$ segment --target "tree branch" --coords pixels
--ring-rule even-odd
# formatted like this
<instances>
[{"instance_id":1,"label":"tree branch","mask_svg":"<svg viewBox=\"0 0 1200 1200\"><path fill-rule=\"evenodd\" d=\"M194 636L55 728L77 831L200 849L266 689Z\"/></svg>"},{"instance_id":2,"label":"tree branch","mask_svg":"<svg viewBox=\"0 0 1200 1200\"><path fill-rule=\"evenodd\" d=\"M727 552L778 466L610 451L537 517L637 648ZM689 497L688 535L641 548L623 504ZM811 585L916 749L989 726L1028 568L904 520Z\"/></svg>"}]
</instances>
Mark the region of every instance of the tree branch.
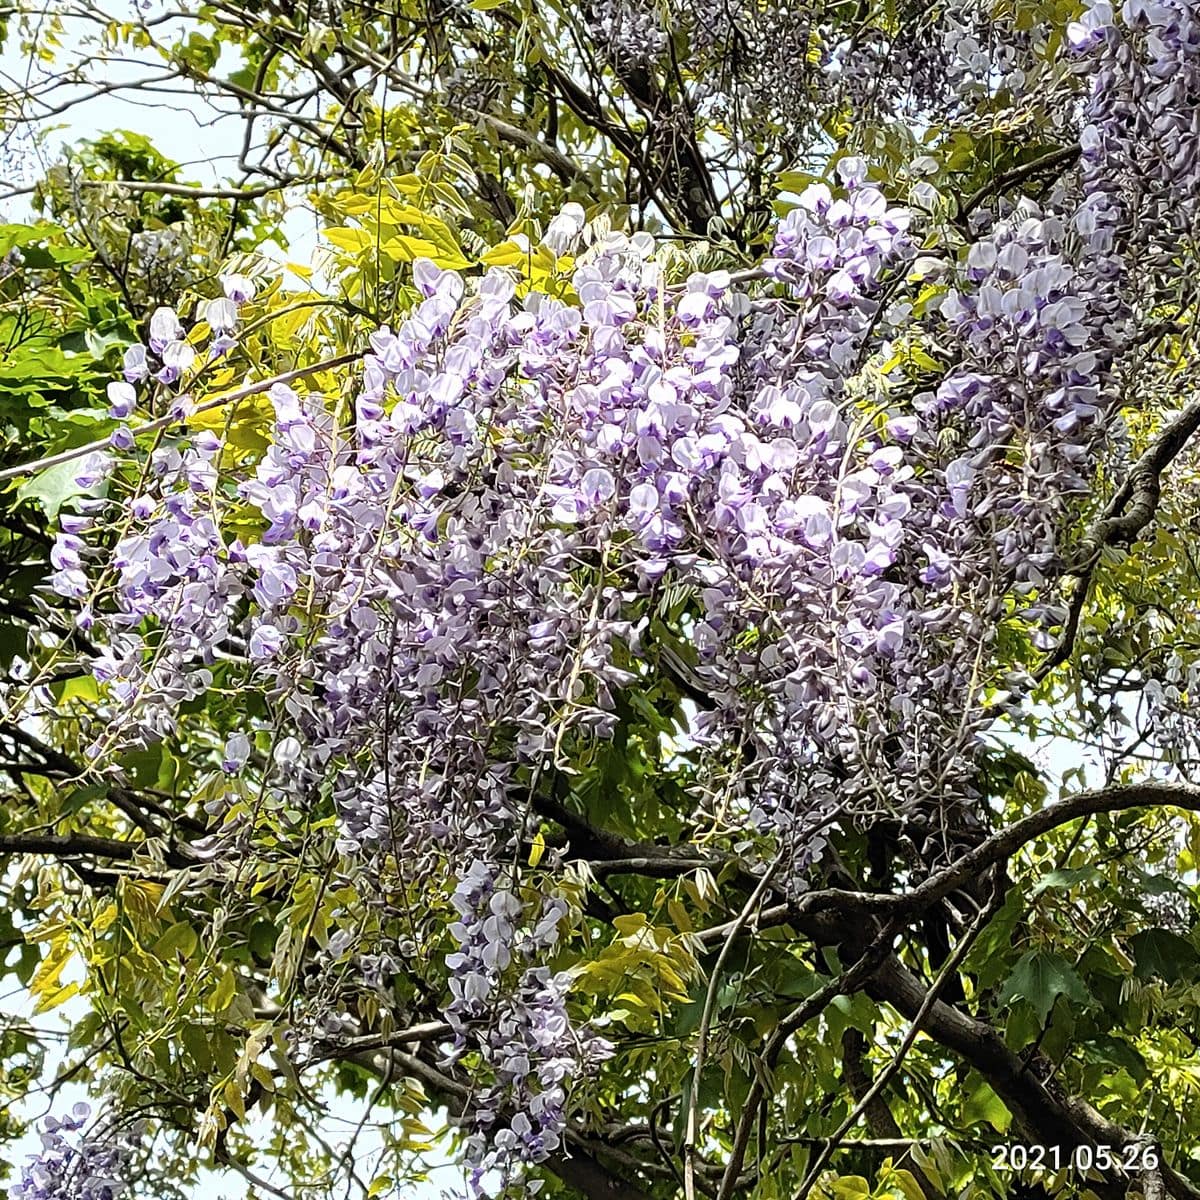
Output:
<instances>
[{"instance_id":1,"label":"tree branch","mask_svg":"<svg viewBox=\"0 0 1200 1200\"><path fill-rule=\"evenodd\" d=\"M294 187L310 187L322 183L340 180L342 176L334 174L310 176L295 176L273 183L242 188L213 186L197 186L167 182L120 180L99 180L85 179L79 180L80 186L88 188L103 188L110 187L135 194L149 193L197 199L219 199L242 200L260 198Z\"/></svg>"},{"instance_id":2,"label":"tree branch","mask_svg":"<svg viewBox=\"0 0 1200 1200\"><path fill-rule=\"evenodd\" d=\"M356 351L275 375L268 379L251 383L212 398L193 408L191 415L197 415L268 390L276 384L283 384L326 370L332 370L356 361L362 357L363 351ZM106 450L109 446L109 438L103 438L33 462L0 470L0 482L29 475L85 456L93 452ZM169 414L143 424L132 430L134 436L157 431L181 423L180 418Z\"/></svg>"},{"instance_id":3,"label":"tree branch","mask_svg":"<svg viewBox=\"0 0 1200 1200\"><path fill-rule=\"evenodd\" d=\"M911 891L900 893L875 893L833 888L806 893L790 903L777 904L759 914L758 925L794 922L814 929L813 918L836 913L841 922L870 913L889 915L916 915L1010 857L1024 845L1073 820L1103 812L1115 812L1138 808L1176 807L1189 811L1200 811L1200 787L1147 782L1084 792L1035 812L1002 829L959 858L953 865L935 873ZM707 944L718 941L729 931L728 923L701 931L696 935Z\"/></svg>"},{"instance_id":4,"label":"tree branch","mask_svg":"<svg viewBox=\"0 0 1200 1200\"><path fill-rule=\"evenodd\" d=\"M1106 1118L1084 1100L1067 1095L1054 1081L1051 1064L1038 1055L1029 1064L1007 1047L1001 1035L991 1026L937 1000L927 1004L928 994L922 982L894 955L875 973L866 990L875 999L885 1001L912 1020L922 1018L924 1031L939 1044L953 1051L982 1074L1029 1134L1043 1144L1056 1144L1064 1148L1103 1145L1121 1149L1144 1140ZM1160 1170L1167 1189L1176 1200L1200 1200L1200 1189L1165 1164ZM1107 1189L1114 1200L1125 1196L1124 1186Z\"/></svg>"},{"instance_id":5,"label":"tree branch","mask_svg":"<svg viewBox=\"0 0 1200 1200\"><path fill-rule=\"evenodd\" d=\"M1079 146L1075 144L1052 151L1030 162L1001 173L975 191L959 208L959 221L963 220L988 197L1020 184L1038 174L1073 164L1080 154Z\"/></svg>"},{"instance_id":6,"label":"tree branch","mask_svg":"<svg viewBox=\"0 0 1200 1200\"><path fill-rule=\"evenodd\" d=\"M1063 633L1056 647L1038 666L1033 675L1035 682L1041 682L1070 657L1095 568L1105 546L1131 545L1155 516L1161 496L1161 476L1200 428L1200 397L1197 397L1159 434L1134 465L1074 554L1075 565L1068 573L1077 579L1076 589L1072 596Z\"/></svg>"},{"instance_id":7,"label":"tree branch","mask_svg":"<svg viewBox=\"0 0 1200 1200\"><path fill-rule=\"evenodd\" d=\"M78 833L65 835L55 834L20 834L0 836L0 854L43 854L65 860L81 857L96 857L119 861L131 861L140 847L144 849L145 843L135 843Z\"/></svg>"}]
</instances>

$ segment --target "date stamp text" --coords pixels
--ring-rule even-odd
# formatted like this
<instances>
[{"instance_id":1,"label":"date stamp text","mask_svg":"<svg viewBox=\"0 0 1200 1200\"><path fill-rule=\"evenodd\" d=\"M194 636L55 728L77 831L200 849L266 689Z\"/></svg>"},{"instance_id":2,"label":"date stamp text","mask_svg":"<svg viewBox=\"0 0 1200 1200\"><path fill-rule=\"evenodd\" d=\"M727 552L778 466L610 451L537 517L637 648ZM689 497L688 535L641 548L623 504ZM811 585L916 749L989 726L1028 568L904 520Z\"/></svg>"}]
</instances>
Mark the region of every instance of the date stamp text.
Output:
<instances>
[{"instance_id":1,"label":"date stamp text","mask_svg":"<svg viewBox=\"0 0 1200 1200\"><path fill-rule=\"evenodd\" d=\"M1122 1146L1112 1146L1103 1144L1066 1147L1056 1145L1018 1144L997 1146L992 1149L992 1166L997 1171L1033 1171L1056 1172L1064 1169L1082 1173L1094 1170L1105 1172L1116 1170L1133 1173L1157 1170L1161 1162L1156 1146L1139 1143Z\"/></svg>"}]
</instances>

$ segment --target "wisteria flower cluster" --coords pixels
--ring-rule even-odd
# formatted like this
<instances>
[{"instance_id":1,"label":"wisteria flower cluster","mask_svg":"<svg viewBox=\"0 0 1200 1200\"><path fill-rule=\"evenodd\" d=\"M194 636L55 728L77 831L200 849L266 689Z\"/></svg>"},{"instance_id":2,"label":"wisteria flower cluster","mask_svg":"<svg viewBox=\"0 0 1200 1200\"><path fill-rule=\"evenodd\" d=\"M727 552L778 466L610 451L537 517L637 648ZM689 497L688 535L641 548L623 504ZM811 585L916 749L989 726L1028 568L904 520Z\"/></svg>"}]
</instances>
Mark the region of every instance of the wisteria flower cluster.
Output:
<instances>
[{"instance_id":1,"label":"wisteria flower cluster","mask_svg":"<svg viewBox=\"0 0 1200 1200\"><path fill-rule=\"evenodd\" d=\"M545 1161L561 1144L566 1126L567 1087L574 1076L611 1056L612 1046L589 1030L574 1030L565 1005L570 975L533 964L546 957L558 944L560 923L567 913L567 902L555 897L544 897L536 923L525 925L526 907L494 865L476 861L460 881L452 899L460 919L449 928L460 948L447 957L452 1001L445 1013L456 1035L453 1056L475 1044L494 1072L495 1082L482 1093L471 1114L472 1132L466 1143L471 1188L479 1194L498 1194L523 1180L527 1166ZM481 1026L488 1031L483 1039L474 1039L473 1030ZM530 1181L529 1190L537 1191L537 1181Z\"/></svg>"},{"instance_id":2,"label":"wisteria flower cluster","mask_svg":"<svg viewBox=\"0 0 1200 1200\"><path fill-rule=\"evenodd\" d=\"M893 19L836 21L818 9L784 0L762 4L693 0L673 6L669 14L650 0L601 0L587 8L588 30L619 73L635 65L643 70L663 66L669 61L686 64L696 76L692 100L707 119L724 119L733 123L766 118L792 128L812 110L811 97L815 89L832 87L860 119L918 120L924 124L965 115L1001 94L1023 96L1046 60L1045 32L1023 28L987 0L955 0L935 5L910 2L896 5Z\"/></svg>"},{"instance_id":3,"label":"wisteria flower cluster","mask_svg":"<svg viewBox=\"0 0 1200 1200\"><path fill-rule=\"evenodd\" d=\"M860 116L914 119L926 124L968 115L982 103L1004 93L1019 97L1027 91L1044 60L1044 32L1024 29L989 0L953 0L937 6L917 3L900 4L896 20L887 26L843 29L827 37L827 48L822 57L823 74Z\"/></svg>"},{"instance_id":4,"label":"wisteria flower cluster","mask_svg":"<svg viewBox=\"0 0 1200 1200\"><path fill-rule=\"evenodd\" d=\"M640 0L599 0L590 7L588 14L589 31L617 62L643 65L658 60L667 50L669 38L658 13Z\"/></svg>"},{"instance_id":5,"label":"wisteria flower cluster","mask_svg":"<svg viewBox=\"0 0 1200 1200\"><path fill-rule=\"evenodd\" d=\"M1138 291L1143 306L1162 300L1154 283L1170 276L1160 269L1176 245L1194 243L1199 200L1195 189L1200 132L1196 117L1200 93L1200 12L1191 0L1126 0L1117 13L1106 0L1088 0L1078 21L1068 26L1067 37L1077 57L1077 69L1086 74L1089 83L1079 144L1084 177L1092 204L1081 212L1080 236L1088 238L1109 263L1113 260L1118 232L1124 252L1151 266ZM1140 217L1118 228L1112 221L1091 220L1093 206L1111 210L1117 204Z\"/></svg>"},{"instance_id":6,"label":"wisteria flower cluster","mask_svg":"<svg viewBox=\"0 0 1200 1200\"><path fill-rule=\"evenodd\" d=\"M43 1120L42 1150L22 1168L21 1181L8 1192L12 1200L117 1200L126 1193L132 1153L132 1142L82 1133L91 1116L88 1104L80 1103L75 1105L70 1115L61 1119L49 1116Z\"/></svg>"}]
</instances>

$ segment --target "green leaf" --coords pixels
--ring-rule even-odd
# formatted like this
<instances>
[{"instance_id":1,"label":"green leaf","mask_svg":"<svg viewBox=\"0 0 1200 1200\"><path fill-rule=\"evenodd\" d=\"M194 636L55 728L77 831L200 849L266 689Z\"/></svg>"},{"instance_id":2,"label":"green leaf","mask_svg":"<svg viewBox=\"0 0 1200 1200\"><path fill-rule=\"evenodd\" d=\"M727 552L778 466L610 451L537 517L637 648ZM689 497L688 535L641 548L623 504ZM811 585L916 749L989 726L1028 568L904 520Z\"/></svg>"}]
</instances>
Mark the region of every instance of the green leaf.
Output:
<instances>
[{"instance_id":1,"label":"green leaf","mask_svg":"<svg viewBox=\"0 0 1200 1200\"><path fill-rule=\"evenodd\" d=\"M78 990L78 984L60 985L60 978L64 969L74 952L68 928L61 928L51 940L49 948L39 964L29 984L29 990L36 1002L34 1012L44 1013L58 1006Z\"/></svg>"},{"instance_id":2,"label":"green leaf","mask_svg":"<svg viewBox=\"0 0 1200 1200\"><path fill-rule=\"evenodd\" d=\"M127 345L128 339L120 333L101 334L89 328L84 331L84 341L93 358L97 361L104 361L110 349Z\"/></svg>"},{"instance_id":3,"label":"green leaf","mask_svg":"<svg viewBox=\"0 0 1200 1200\"><path fill-rule=\"evenodd\" d=\"M338 248L351 253L359 253L373 244L373 239L364 230L348 227L327 228L323 234L326 240Z\"/></svg>"},{"instance_id":4,"label":"green leaf","mask_svg":"<svg viewBox=\"0 0 1200 1200\"><path fill-rule=\"evenodd\" d=\"M984 1122L990 1125L998 1132L1003 1133L1007 1131L1012 1119L1012 1114L1000 1098L986 1081L980 1078L964 1104L962 1112L962 1122L968 1128L973 1128Z\"/></svg>"},{"instance_id":5,"label":"green leaf","mask_svg":"<svg viewBox=\"0 0 1200 1200\"><path fill-rule=\"evenodd\" d=\"M1095 1001L1083 981L1072 966L1061 956L1050 951L1034 950L1022 956L1000 990L996 1000L997 1006L1002 1007L1018 999L1029 1000L1043 1027L1059 997L1066 997L1069 1002L1089 1008Z\"/></svg>"},{"instance_id":6,"label":"green leaf","mask_svg":"<svg viewBox=\"0 0 1200 1200\"><path fill-rule=\"evenodd\" d=\"M191 957L197 947L197 936L191 924L185 921L180 921L171 927L159 938L154 947L154 953L159 959L170 960L177 951L186 959Z\"/></svg>"},{"instance_id":7,"label":"green leaf","mask_svg":"<svg viewBox=\"0 0 1200 1200\"><path fill-rule=\"evenodd\" d=\"M248 947L252 955L264 962L270 961L275 949L279 934L277 929L273 923L265 919L255 922L248 935Z\"/></svg>"},{"instance_id":8,"label":"green leaf","mask_svg":"<svg viewBox=\"0 0 1200 1200\"><path fill-rule=\"evenodd\" d=\"M1003 905L979 935L966 960L966 971L976 976L979 988L993 987L1003 975L1007 964L1011 960L1013 936L1024 910L1026 900L1020 888L1009 888Z\"/></svg>"},{"instance_id":9,"label":"green leaf","mask_svg":"<svg viewBox=\"0 0 1200 1200\"><path fill-rule=\"evenodd\" d=\"M68 1046L73 1049L89 1045L93 1038L97 1037L104 1025L104 1019L101 1013L91 1011L86 1013L79 1019L72 1022L70 1032L68 1036Z\"/></svg>"},{"instance_id":10,"label":"green leaf","mask_svg":"<svg viewBox=\"0 0 1200 1200\"><path fill-rule=\"evenodd\" d=\"M164 744L160 743L147 748L139 748L126 751L118 761L136 787L155 787L166 790L172 786L176 777L177 762Z\"/></svg>"},{"instance_id":11,"label":"green leaf","mask_svg":"<svg viewBox=\"0 0 1200 1200\"><path fill-rule=\"evenodd\" d=\"M909 1171L905 1169L893 1169L887 1181L900 1188L906 1200L928 1200L915 1176Z\"/></svg>"},{"instance_id":12,"label":"green leaf","mask_svg":"<svg viewBox=\"0 0 1200 1200\"><path fill-rule=\"evenodd\" d=\"M91 674L68 679L52 686L52 690L60 703L73 699L81 699L92 703L99 699L99 693L97 681Z\"/></svg>"},{"instance_id":13,"label":"green leaf","mask_svg":"<svg viewBox=\"0 0 1200 1200\"><path fill-rule=\"evenodd\" d=\"M62 507L69 499L90 493L92 488L85 488L76 482L80 469L80 461L76 459L46 469L25 482L16 490L19 499L38 503L50 521L56 520Z\"/></svg>"},{"instance_id":14,"label":"green leaf","mask_svg":"<svg viewBox=\"0 0 1200 1200\"><path fill-rule=\"evenodd\" d=\"M28 641L28 631L24 626L10 622L0 622L0 666L9 666L16 657L25 653Z\"/></svg>"},{"instance_id":15,"label":"green leaf","mask_svg":"<svg viewBox=\"0 0 1200 1200\"><path fill-rule=\"evenodd\" d=\"M226 967L209 997L207 1005L209 1011L214 1014L223 1013L231 1004L237 991L236 980L232 970Z\"/></svg>"},{"instance_id":16,"label":"green leaf","mask_svg":"<svg viewBox=\"0 0 1200 1200\"><path fill-rule=\"evenodd\" d=\"M1137 934L1129 941L1135 962L1134 974L1140 979L1159 978L1168 983L1174 983L1182 980L1193 981L1200 972L1200 956L1191 942L1186 938L1165 928L1153 927Z\"/></svg>"},{"instance_id":17,"label":"green leaf","mask_svg":"<svg viewBox=\"0 0 1200 1200\"><path fill-rule=\"evenodd\" d=\"M102 798L107 795L107 789L104 785L94 784L72 790L63 803L62 810L63 815L72 815L78 812L88 804Z\"/></svg>"},{"instance_id":18,"label":"green leaf","mask_svg":"<svg viewBox=\"0 0 1200 1200\"><path fill-rule=\"evenodd\" d=\"M21 224L0 224L0 255L6 254L13 248L39 244L51 238L65 236L65 231L59 226L46 222L39 222L31 225Z\"/></svg>"},{"instance_id":19,"label":"green leaf","mask_svg":"<svg viewBox=\"0 0 1200 1200\"><path fill-rule=\"evenodd\" d=\"M821 182L821 177L800 171L783 171L776 178L776 186L781 191L799 195L807 188L814 183Z\"/></svg>"},{"instance_id":20,"label":"green leaf","mask_svg":"<svg viewBox=\"0 0 1200 1200\"><path fill-rule=\"evenodd\" d=\"M1103 875L1096 866L1090 864L1079 868L1064 868L1053 870L1039 880L1032 889L1032 896L1038 896L1049 890L1068 890L1080 883L1094 883L1103 881Z\"/></svg>"},{"instance_id":21,"label":"green leaf","mask_svg":"<svg viewBox=\"0 0 1200 1200\"><path fill-rule=\"evenodd\" d=\"M821 984L814 971L800 959L791 953L783 953L771 964L771 973L773 977L773 990L777 995L789 998L805 998L813 994Z\"/></svg>"},{"instance_id":22,"label":"green leaf","mask_svg":"<svg viewBox=\"0 0 1200 1200\"><path fill-rule=\"evenodd\" d=\"M1099 1035L1092 1039L1085 1051L1088 1060L1100 1063L1107 1067L1117 1067L1125 1069L1133 1079L1139 1083L1148 1079L1148 1070L1146 1062L1136 1048L1123 1039L1108 1035Z\"/></svg>"},{"instance_id":23,"label":"green leaf","mask_svg":"<svg viewBox=\"0 0 1200 1200\"><path fill-rule=\"evenodd\" d=\"M421 257L428 258L443 265L438 261L441 253L436 243L419 237L403 234L396 234L385 242L381 247L381 253L399 262L408 262ZM464 265L468 265L465 260L461 260Z\"/></svg>"},{"instance_id":24,"label":"green leaf","mask_svg":"<svg viewBox=\"0 0 1200 1200\"><path fill-rule=\"evenodd\" d=\"M871 1195L871 1188L865 1177L855 1175L853 1176L844 1176L834 1181L832 1187L834 1196L839 1200L864 1200Z\"/></svg>"},{"instance_id":25,"label":"green leaf","mask_svg":"<svg viewBox=\"0 0 1200 1200\"><path fill-rule=\"evenodd\" d=\"M921 1168L922 1172L932 1185L939 1195L946 1195L946 1190L940 1169L932 1153L915 1143L911 1150L911 1155L914 1162Z\"/></svg>"}]
</instances>

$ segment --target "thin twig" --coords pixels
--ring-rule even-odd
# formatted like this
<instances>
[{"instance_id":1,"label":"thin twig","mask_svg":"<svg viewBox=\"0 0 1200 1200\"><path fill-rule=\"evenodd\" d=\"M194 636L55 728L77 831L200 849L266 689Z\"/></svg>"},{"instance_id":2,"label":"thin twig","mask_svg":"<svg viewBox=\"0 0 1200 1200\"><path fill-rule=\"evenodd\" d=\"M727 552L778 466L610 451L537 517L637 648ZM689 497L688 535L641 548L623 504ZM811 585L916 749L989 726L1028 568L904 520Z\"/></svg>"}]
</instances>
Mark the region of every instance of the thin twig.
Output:
<instances>
[{"instance_id":1,"label":"thin twig","mask_svg":"<svg viewBox=\"0 0 1200 1200\"><path fill-rule=\"evenodd\" d=\"M898 1049L885 1069L881 1071L869 1089L818 1153L794 1200L805 1200L833 1152L841 1140L899 1071L909 1051L922 1030L922 1024L936 1001L941 990L1002 902L1002 889L995 888L990 903L980 910L972 924L940 968Z\"/></svg>"},{"instance_id":2,"label":"thin twig","mask_svg":"<svg viewBox=\"0 0 1200 1200\"><path fill-rule=\"evenodd\" d=\"M747 900L740 913L730 926L710 976L701 1017L694 1063L691 1093L688 1099L687 1120L684 1150L684 1180L686 1200L695 1200L695 1166L698 1104L702 1073L707 1047L708 1031L711 1023L722 968L732 948L733 943L760 903L783 859L782 852L772 862Z\"/></svg>"},{"instance_id":3,"label":"thin twig","mask_svg":"<svg viewBox=\"0 0 1200 1200\"><path fill-rule=\"evenodd\" d=\"M362 358L363 351L357 351L278 374L268 379L249 384L210 399L192 409L190 416L197 415L265 391L277 384L284 384L326 370L331 370ZM103 438L36 461L0 470L0 482L36 473L109 447L109 439ZM132 430L135 436L153 432L181 423L186 419L169 414L148 422Z\"/></svg>"}]
</instances>

